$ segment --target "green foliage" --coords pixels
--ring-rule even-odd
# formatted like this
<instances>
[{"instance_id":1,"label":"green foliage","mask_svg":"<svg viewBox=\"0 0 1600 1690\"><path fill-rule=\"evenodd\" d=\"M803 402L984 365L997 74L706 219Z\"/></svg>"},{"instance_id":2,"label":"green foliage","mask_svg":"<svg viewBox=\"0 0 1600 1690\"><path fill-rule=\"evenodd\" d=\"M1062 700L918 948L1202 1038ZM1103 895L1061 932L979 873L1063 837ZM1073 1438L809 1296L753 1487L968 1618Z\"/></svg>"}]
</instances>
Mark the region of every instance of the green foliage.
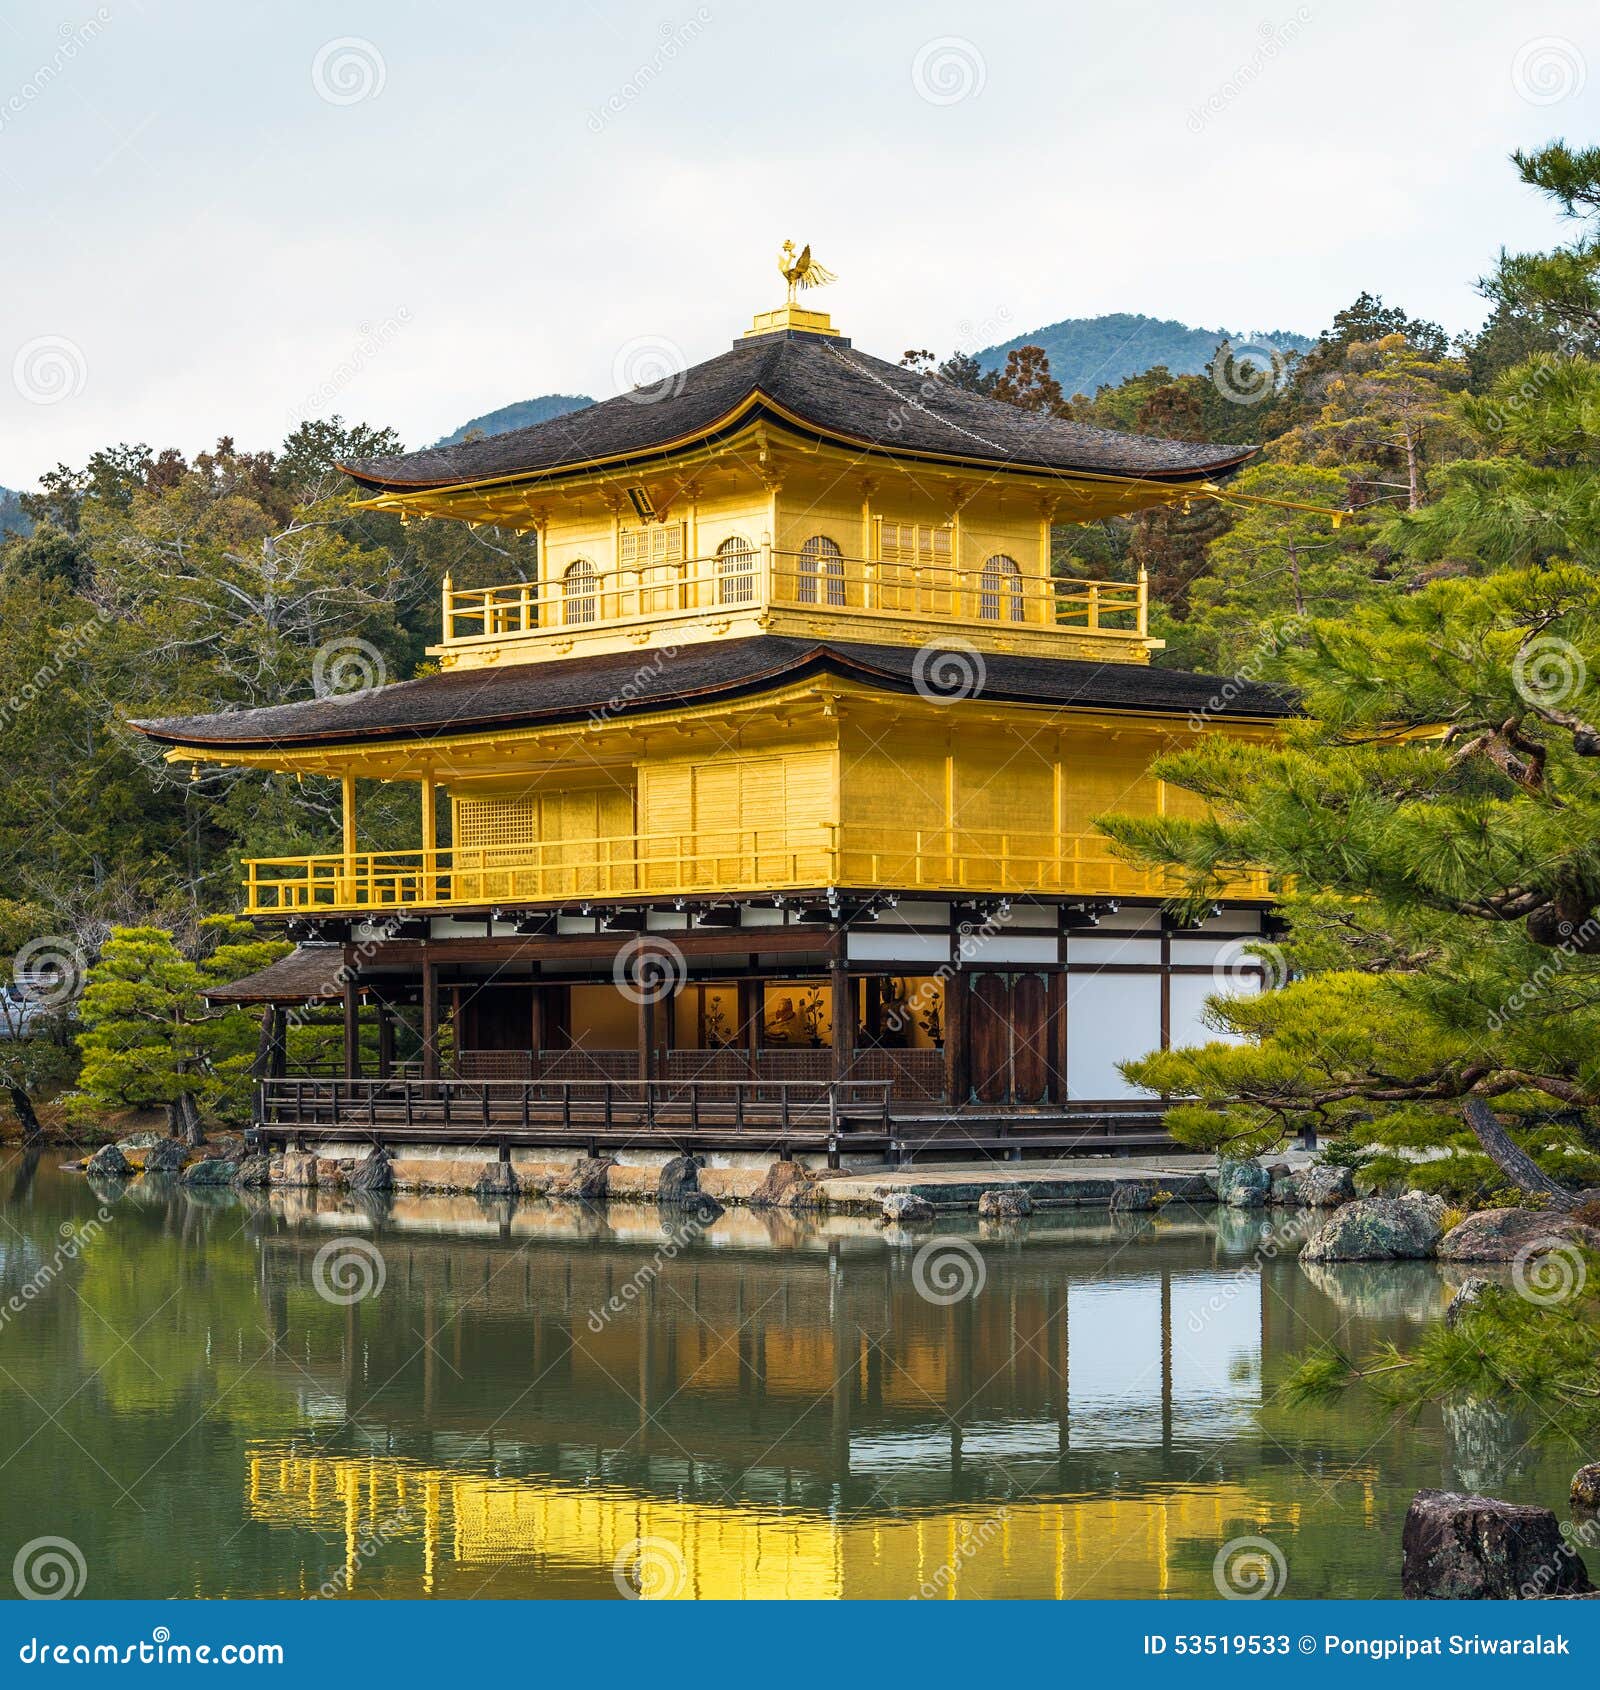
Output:
<instances>
[{"instance_id":1,"label":"green foliage","mask_svg":"<svg viewBox=\"0 0 1600 1690\"><path fill-rule=\"evenodd\" d=\"M254 1020L245 1010L208 1010L200 995L204 986L254 971L288 951L287 944L256 938L248 923L224 915L200 922L201 961L183 954L170 931L154 926L114 928L92 968L79 1006L81 1071L72 1110L75 1119L86 1120L116 1109L174 1105L189 1097L202 1112L230 1120L242 1119L248 1108L257 1033Z\"/></svg>"},{"instance_id":2,"label":"green foliage","mask_svg":"<svg viewBox=\"0 0 1600 1690\"><path fill-rule=\"evenodd\" d=\"M1594 1357L1600 1350L1600 1258L1586 1251L1579 1274L1577 1258L1570 1259L1572 1294L1531 1300L1507 1286L1488 1285L1452 1328L1441 1321L1431 1326L1409 1354L1387 1345L1358 1360L1331 1346L1303 1357L1284 1387L1291 1400L1311 1402L1336 1398L1352 1385L1363 1384L1394 1408L1411 1412L1439 1398L1526 1401L1542 1410L1555 1430L1583 1442L1600 1429L1600 1389L1596 1383Z\"/></svg>"}]
</instances>

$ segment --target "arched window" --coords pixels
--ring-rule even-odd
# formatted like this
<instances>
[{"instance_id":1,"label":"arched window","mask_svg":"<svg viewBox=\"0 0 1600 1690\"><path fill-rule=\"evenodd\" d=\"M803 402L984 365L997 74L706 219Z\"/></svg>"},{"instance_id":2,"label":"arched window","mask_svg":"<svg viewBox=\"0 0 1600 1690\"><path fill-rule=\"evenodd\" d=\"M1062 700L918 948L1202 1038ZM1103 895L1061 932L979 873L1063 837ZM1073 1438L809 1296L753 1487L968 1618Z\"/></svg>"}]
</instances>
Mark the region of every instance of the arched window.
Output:
<instances>
[{"instance_id":1,"label":"arched window","mask_svg":"<svg viewBox=\"0 0 1600 1690\"><path fill-rule=\"evenodd\" d=\"M985 620L1022 622L1025 610L1021 569L1015 560L1005 554L997 554L987 559L982 566L979 601L979 618Z\"/></svg>"},{"instance_id":2,"label":"arched window","mask_svg":"<svg viewBox=\"0 0 1600 1690\"><path fill-rule=\"evenodd\" d=\"M592 561L580 558L567 567L563 574L563 621L568 624L596 622L597 618L597 572Z\"/></svg>"},{"instance_id":3,"label":"arched window","mask_svg":"<svg viewBox=\"0 0 1600 1690\"><path fill-rule=\"evenodd\" d=\"M732 537L722 543L716 551L718 596L718 604L754 603L756 554L750 543L741 537Z\"/></svg>"},{"instance_id":4,"label":"arched window","mask_svg":"<svg viewBox=\"0 0 1600 1690\"><path fill-rule=\"evenodd\" d=\"M821 535L808 538L801 550L796 596L799 602L811 604L822 603L841 608L846 602L842 549L830 538Z\"/></svg>"}]
</instances>

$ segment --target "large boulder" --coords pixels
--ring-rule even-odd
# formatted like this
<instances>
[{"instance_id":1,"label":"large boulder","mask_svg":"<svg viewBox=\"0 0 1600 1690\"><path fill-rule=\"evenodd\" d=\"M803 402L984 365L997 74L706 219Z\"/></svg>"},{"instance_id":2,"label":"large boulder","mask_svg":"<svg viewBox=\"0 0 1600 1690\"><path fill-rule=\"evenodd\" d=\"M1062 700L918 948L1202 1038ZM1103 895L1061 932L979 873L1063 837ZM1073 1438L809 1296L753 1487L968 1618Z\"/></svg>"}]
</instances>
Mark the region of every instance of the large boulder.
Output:
<instances>
[{"instance_id":1,"label":"large boulder","mask_svg":"<svg viewBox=\"0 0 1600 1690\"><path fill-rule=\"evenodd\" d=\"M143 1153L142 1170L146 1177L174 1177L181 1172L186 1154L185 1147L176 1139L166 1137L160 1139Z\"/></svg>"},{"instance_id":2,"label":"large boulder","mask_svg":"<svg viewBox=\"0 0 1600 1690\"><path fill-rule=\"evenodd\" d=\"M1524 1599L1581 1594L1592 1590L1582 1558L1565 1542L1553 1511L1460 1492L1421 1490L1414 1497L1404 1523L1402 1542L1402 1594L1409 1599Z\"/></svg>"},{"instance_id":3,"label":"large boulder","mask_svg":"<svg viewBox=\"0 0 1600 1690\"><path fill-rule=\"evenodd\" d=\"M97 1149L85 1164L84 1172L90 1176L102 1178L128 1178L136 1171L116 1144L106 1144Z\"/></svg>"},{"instance_id":4,"label":"large boulder","mask_svg":"<svg viewBox=\"0 0 1600 1690\"><path fill-rule=\"evenodd\" d=\"M394 1184L394 1177L390 1158L381 1146L374 1145L366 1156L357 1161L349 1177L349 1189L354 1192L378 1193L392 1191Z\"/></svg>"},{"instance_id":5,"label":"large boulder","mask_svg":"<svg viewBox=\"0 0 1600 1690\"><path fill-rule=\"evenodd\" d=\"M935 1217L934 1207L928 1199L917 1194L906 1192L894 1192L882 1198L882 1218L885 1222L902 1226L931 1223Z\"/></svg>"},{"instance_id":6,"label":"large boulder","mask_svg":"<svg viewBox=\"0 0 1600 1690\"><path fill-rule=\"evenodd\" d=\"M1306 1261L1350 1261L1418 1259L1432 1257L1442 1234L1442 1205L1429 1200L1368 1198L1341 1206L1309 1236L1301 1253Z\"/></svg>"},{"instance_id":7,"label":"large boulder","mask_svg":"<svg viewBox=\"0 0 1600 1690\"><path fill-rule=\"evenodd\" d=\"M1029 1217L1033 1212L1033 1202L1029 1193L1021 1187L1009 1187L984 1191L979 1198L977 1211L980 1218L995 1220L1013 1220Z\"/></svg>"},{"instance_id":8,"label":"large boulder","mask_svg":"<svg viewBox=\"0 0 1600 1690\"><path fill-rule=\"evenodd\" d=\"M1533 1209L1508 1207L1480 1211L1468 1216L1445 1235L1439 1246L1440 1259L1481 1262L1507 1262L1536 1256L1565 1245L1600 1250L1600 1231L1567 1215Z\"/></svg>"},{"instance_id":9,"label":"large boulder","mask_svg":"<svg viewBox=\"0 0 1600 1690\"><path fill-rule=\"evenodd\" d=\"M171 1141L169 1135L150 1130L134 1132L117 1143L117 1148L127 1156L147 1151L163 1143Z\"/></svg>"},{"instance_id":10,"label":"large boulder","mask_svg":"<svg viewBox=\"0 0 1600 1690\"><path fill-rule=\"evenodd\" d=\"M1318 1164L1303 1168L1291 1176L1291 1184L1295 1197L1303 1207L1333 1207L1354 1200L1356 1194L1352 1169L1343 1166Z\"/></svg>"},{"instance_id":11,"label":"large boulder","mask_svg":"<svg viewBox=\"0 0 1600 1690\"><path fill-rule=\"evenodd\" d=\"M1571 1502L1574 1508L1591 1512L1600 1511L1600 1461L1582 1466L1575 1474L1571 1483Z\"/></svg>"},{"instance_id":12,"label":"large boulder","mask_svg":"<svg viewBox=\"0 0 1600 1690\"><path fill-rule=\"evenodd\" d=\"M564 1178L552 1186L550 1196L557 1198L586 1201L599 1201L608 1195L610 1169L615 1165L611 1158L585 1156L578 1160Z\"/></svg>"},{"instance_id":13,"label":"large boulder","mask_svg":"<svg viewBox=\"0 0 1600 1690\"><path fill-rule=\"evenodd\" d=\"M246 1157L237 1165L233 1180L234 1187L241 1189L266 1187L270 1179L270 1157L265 1154L256 1154Z\"/></svg>"},{"instance_id":14,"label":"large boulder","mask_svg":"<svg viewBox=\"0 0 1600 1690\"><path fill-rule=\"evenodd\" d=\"M287 1151L271 1157L270 1180L273 1185L294 1188L315 1188L318 1182L318 1160L313 1152Z\"/></svg>"},{"instance_id":15,"label":"large boulder","mask_svg":"<svg viewBox=\"0 0 1600 1690\"><path fill-rule=\"evenodd\" d=\"M725 1212L725 1206L711 1193L696 1189L682 1192L677 1199L662 1206L673 1212L674 1220L664 1222L670 1229L681 1220L682 1224L696 1228L703 1228L709 1225Z\"/></svg>"},{"instance_id":16,"label":"large boulder","mask_svg":"<svg viewBox=\"0 0 1600 1690\"><path fill-rule=\"evenodd\" d=\"M811 1209L820 1206L820 1183L809 1169L792 1160L778 1160L772 1164L761 1182L746 1198L747 1206L754 1208L775 1208L789 1210Z\"/></svg>"},{"instance_id":17,"label":"large boulder","mask_svg":"<svg viewBox=\"0 0 1600 1690\"><path fill-rule=\"evenodd\" d=\"M1217 1176L1217 1195L1219 1202L1235 1208L1249 1208L1262 1206L1266 1203L1272 1184L1272 1177L1267 1168L1254 1158L1219 1161Z\"/></svg>"},{"instance_id":18,"label":"large boulder","mask_svg":"<svg viewBox=\"0 0 1600 1690\"><path fill-rule=\"evenodd\" d=\"M181 1183L187 1186L231 1186L241 1164L230 1159L210 1157L195 1162L186 1167L181 1176Z\"/></svg>"},{"instance_id":19,"label":"large boulder","mask_svg":"<svg viewBox=\"0 0 1600 1690\"><path fill-rule=\"evenodd\" d=\"M700 1195L699 1180L700 1160L697 1156L690 1154L670 1158L659 1170L657 1184L657 1198L659 1203L666 1205L681 1205L687 1198Z\"/></svg>"}]
</instances>

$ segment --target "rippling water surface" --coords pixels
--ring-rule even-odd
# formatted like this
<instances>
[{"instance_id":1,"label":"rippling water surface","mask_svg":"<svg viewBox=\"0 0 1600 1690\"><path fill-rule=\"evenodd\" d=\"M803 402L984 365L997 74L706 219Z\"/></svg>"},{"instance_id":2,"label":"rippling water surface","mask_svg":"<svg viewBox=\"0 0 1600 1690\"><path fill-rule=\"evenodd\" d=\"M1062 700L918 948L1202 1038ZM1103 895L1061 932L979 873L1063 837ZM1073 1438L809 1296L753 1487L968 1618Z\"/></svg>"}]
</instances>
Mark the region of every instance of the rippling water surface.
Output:
<instances>
[{"instance_id":1,"label":"rippling water surface","mask_svg":"<svg viewBox=\"0 0 1600 1690\"><path fill-rule=\"evenodd\" d=\"M1245 1586L1263 1578L1286 1595L1396 1595L1400 1519L1421 1485L1481 1488L1547 1504L1563 1495L1579 1452L1538 1442L1535 1427L1501 1404L1398 1419L1368 1397L1331 1408L1285 1405L1278 1393L1292 1356L1326 1338L1359 1349L1412 1338L1438 1317L1451 1288L1432 1264L1306 1269L1270 1233L1287 1218L1172 1208L1154 1219L1043 1213L1020 1225L888 1234L868 1223L729 1211L701 1236L674 1240L654 1208L402 1198L384 1211L312 1194L240 1199L143 1185L97 1189L49 1161L7 1166L0 1186L0 1563L47 1534L82 1552L86 1596L1109 1597L1214 1595L1219 1572Z\"/></svg>"}]
</instances>

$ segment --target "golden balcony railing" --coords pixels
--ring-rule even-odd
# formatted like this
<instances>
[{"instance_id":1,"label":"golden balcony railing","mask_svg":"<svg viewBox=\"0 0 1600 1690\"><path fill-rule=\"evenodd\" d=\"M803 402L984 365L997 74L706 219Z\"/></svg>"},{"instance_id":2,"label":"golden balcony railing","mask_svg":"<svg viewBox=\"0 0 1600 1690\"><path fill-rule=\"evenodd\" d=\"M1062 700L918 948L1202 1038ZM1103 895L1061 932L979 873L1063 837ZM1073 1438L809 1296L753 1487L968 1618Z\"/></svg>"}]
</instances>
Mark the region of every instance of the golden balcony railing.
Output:
<instances>
[{"instance_id":1,"label":"golden balcony railing","mask_svg":"<svg viewBox=\"0 0 1600 1690\"><path fill-rule=\"evenodd\" d=\"M765 544L682 561L603 568L586 560L570 565L556 579L457 589L447 580L443 594L443 640L448 644L548 635L556 638L595 629L726 611L772 608L814 613L868 614L1000 631L1009 627L1144 637L1148 629L1148 594L1143 573L1134 583L1069 579L1025 570L1009 558L994 557L975 566L933 561L907 562L777 550Z\"/></svg>"},{"instance_id":2,"label":"golden balcony railing","mask_svg":"<svg viewBox=\"0 0 1600 1690\"><path fill-rule=\"evenodd\" d=\"M685 834L644 834L468 848L337 854L245 861L246 912L253 915L383 912L635 899L655 896L745 894L837 887L960 894L1162 896L1174 889L1164 877L1114 857L1108 839L1097 833L963 829L875 828L819 823L795 830L724 830ZM1265 874L1250 874L1228 889L1230 897L1266 900L1270 894Z\"/></svg>"}]
</instances>

